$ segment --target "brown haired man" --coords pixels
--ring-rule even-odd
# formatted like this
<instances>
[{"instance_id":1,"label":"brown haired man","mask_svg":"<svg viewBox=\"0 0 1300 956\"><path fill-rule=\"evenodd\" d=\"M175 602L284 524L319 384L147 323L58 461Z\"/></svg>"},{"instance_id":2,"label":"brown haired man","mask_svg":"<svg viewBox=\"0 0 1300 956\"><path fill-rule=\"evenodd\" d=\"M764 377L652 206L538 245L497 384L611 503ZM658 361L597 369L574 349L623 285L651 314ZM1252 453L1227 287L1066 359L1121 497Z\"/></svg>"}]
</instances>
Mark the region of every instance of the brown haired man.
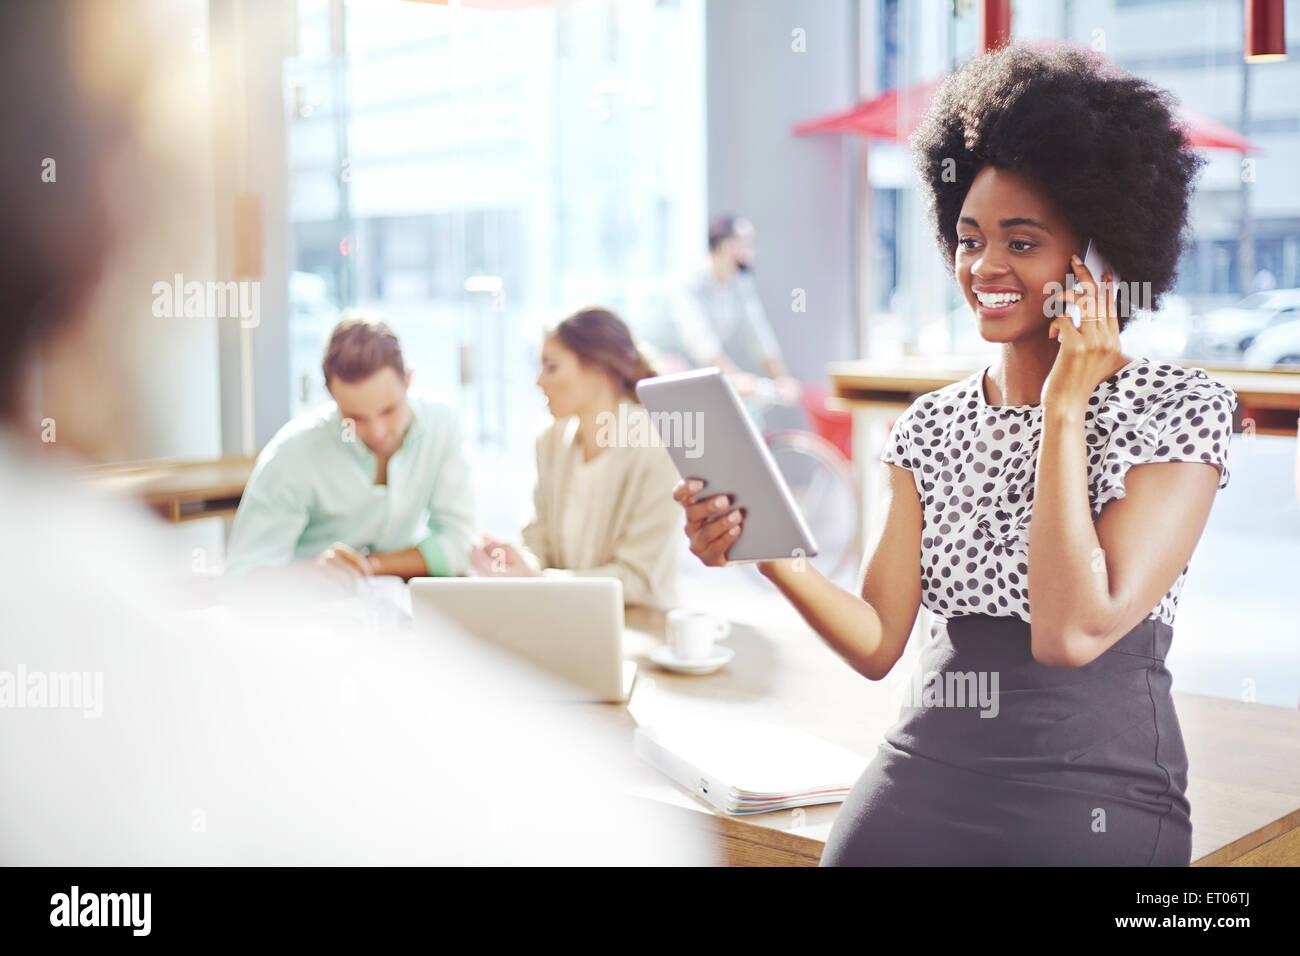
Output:
<instances>
[{"instance_id":1,"label":"brown haired man","mask_svg":"<svg viewBox=\"0 0 1300 956\"><path fill-rule=\"evenodd\" d=\"M386 324L357 314L344 316L333 332L321 367L333 401L289 421L260 453L236 515L228 551L227 570L235 573L306 559L361 575L444 576L466 573L475 523L472 487L455 414L450 405L408 391L412 373L405 368L398 340Z\"/></svg>"}]
</instances>

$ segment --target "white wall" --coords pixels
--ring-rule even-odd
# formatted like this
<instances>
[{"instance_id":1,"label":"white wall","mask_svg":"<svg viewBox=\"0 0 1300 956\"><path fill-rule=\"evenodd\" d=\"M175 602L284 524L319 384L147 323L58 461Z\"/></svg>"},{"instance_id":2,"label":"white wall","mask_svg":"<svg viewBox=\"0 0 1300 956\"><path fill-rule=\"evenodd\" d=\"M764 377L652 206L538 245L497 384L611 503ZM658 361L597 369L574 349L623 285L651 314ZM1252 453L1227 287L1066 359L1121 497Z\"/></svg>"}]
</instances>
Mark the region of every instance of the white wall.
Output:
<instances>
[{"instance_id":1,"label":"white wall","mask_svg":"<svg viewBox=\"0 0 1300 956\"><path fill-rule=\"evenodd\" d=\"M186 104L176 110L184 125L158 131L164 140L175 139L176 155L186 166L187 194L177 199L184 209L185 221L172 224L185 239L181 245L159 251L147 272L152 273L148 286L127 290L123 306L135 321L122 325L131 341L125 353L131 406L135 412L126 453L132 460L168 457L190 459L216 457L221 453L217 348L217 322L230 320L153 316L152 281L171 281L175 273L182 273L186 280L216 280L215 220L212 176L211 91L207 37L208 0L140 0L139 22L149 27L141 32L142 52L159 56L159 85L173 102ZM165 215L177 207L168 204Z\"/></svg>"}]
</instances>

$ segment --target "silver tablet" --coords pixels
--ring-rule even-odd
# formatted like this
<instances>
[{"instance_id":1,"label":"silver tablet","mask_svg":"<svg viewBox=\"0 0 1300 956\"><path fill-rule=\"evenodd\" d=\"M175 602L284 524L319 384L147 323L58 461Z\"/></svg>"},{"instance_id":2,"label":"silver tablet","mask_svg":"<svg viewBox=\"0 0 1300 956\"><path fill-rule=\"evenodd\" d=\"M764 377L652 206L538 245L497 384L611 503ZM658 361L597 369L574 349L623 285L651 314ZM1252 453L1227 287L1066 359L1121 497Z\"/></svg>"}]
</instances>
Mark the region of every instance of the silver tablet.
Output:
<instances>
[{"instance_id":1,"label":"silver tablet","mask_svg":"<svg viewBox=\"0 0 1300 956\"><path fill-rule=\"evenodd\" d=\"M730 382L718 368L710 368L640 380L635 389L681 477L702 479L705 488L695 497L701 501L713 494L732 495L733 505L746 509L742 532L726 553L729 561L746 562L816 556L817 545L765 443Z\"/></svg>"}]
</instances>

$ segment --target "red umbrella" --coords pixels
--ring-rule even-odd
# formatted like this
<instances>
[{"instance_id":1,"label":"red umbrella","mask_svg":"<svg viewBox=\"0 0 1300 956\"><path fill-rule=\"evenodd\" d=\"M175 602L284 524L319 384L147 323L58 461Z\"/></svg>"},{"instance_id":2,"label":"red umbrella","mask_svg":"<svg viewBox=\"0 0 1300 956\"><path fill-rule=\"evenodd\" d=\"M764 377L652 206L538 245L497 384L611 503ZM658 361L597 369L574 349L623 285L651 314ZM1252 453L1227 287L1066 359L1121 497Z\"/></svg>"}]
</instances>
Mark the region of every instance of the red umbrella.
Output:
<instances>
[{"instance_id":1,"label":"red umbrella","mask_svg":"<svg viewBox=\"0 0 1300 956\"><path fill-rule=\"evenodd\" d=\"M1185 126L1188 139L1192 146L1209 149L1216 148L1234 150L1241 153L1262 151L1260 147L1231 127L1179 104L1178 110L1179 116Z\"/></svg>"},{"instance_id":2,"label":"red umbrella","mask_svg":"<svg viewBox=\"0 0 1300 956\"><path fill-rule=\"evenodd\" d=\"M862 102L852 108L800 123L791 128L795 136L803 136L818 133L849 133L863 137L904 143L922 120L942 80L937 79L900 90L894 87L871 100ZM1178 118L1185 127L1188 140L1193 147L1229 149L1242 153L1260 151L1260 147L1229 126L1180 105L1177 109Z\"/></svg>"},{"instance_id":3,"label":"red umbrella","mask_svg":"<svg viewBox=\"0 0 1300 956\"><path fill-rule=\"evenodd\" d=\"M905 142L924 115L942 80L934 80L903 89L891 88L872 100L865 101L850 109L798 124L793 129L794 135L801 136L817 133L850 133L868 138L884 139L895 142Z\"/></svg>"}]
</instances>

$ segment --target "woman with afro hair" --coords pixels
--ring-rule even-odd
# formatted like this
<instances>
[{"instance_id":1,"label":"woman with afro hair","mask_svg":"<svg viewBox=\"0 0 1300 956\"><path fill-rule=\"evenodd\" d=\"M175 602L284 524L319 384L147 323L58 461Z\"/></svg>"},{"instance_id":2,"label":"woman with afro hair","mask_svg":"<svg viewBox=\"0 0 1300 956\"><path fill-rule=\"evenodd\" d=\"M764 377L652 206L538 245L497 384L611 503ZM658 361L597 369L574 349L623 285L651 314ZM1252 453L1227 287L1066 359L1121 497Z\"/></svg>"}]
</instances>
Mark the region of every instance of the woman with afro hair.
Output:
<instances>
[{"instance_id":1,"label":"woman with afro hair","mask_svg":"<svg viewBox=\"0 0 1300 956\"><path fill-rule=\"evenodd\" d=\"M882 679L902 656L922 602L936 617L900 714L835 819L822 865L1189 865L1192 856L1186 757L1165 663L1184 577L1217 491L1228 484L1227 454L1237 396L1204 372L1122 353L1119 335L1135 304L1153 308L1172 283L1183 242L1190 194L1201 163L1185 141L1168 95L1081 48L1016 46L976 58L946 80L911 143L940 246L984 340L1000 344L999 361L918 399L896 420L882 455L881 510L855 595L834 585L805 563L765 561L759 567L842 659L871 680ZM731 502L690 478L674 492L686 510L691 549L705 564L722 565L744 519L711 523ZM1081 260L1090 239L1114 271L1094 276Z\"/></svg>"}]
</instances>

